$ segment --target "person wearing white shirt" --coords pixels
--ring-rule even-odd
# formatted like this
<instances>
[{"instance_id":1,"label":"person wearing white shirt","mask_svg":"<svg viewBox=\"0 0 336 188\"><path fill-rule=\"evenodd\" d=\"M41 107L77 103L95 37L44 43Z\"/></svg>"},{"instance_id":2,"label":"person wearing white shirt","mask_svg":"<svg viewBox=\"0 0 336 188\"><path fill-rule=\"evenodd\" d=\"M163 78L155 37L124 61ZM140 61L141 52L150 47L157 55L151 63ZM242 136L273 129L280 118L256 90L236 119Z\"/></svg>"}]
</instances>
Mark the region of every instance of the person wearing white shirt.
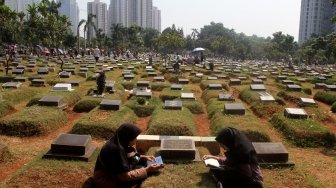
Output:
<instances>
[{"instance_id":1,"label":"person wearing white shirt","mask_svg":"<svg viewBox=\"0 0 336 188\"><path fill-rule=\"evenodd\" d=\"M100 55L100 50L97 45L96 48L94 50L94 55L96 62L97 63L99 59Z\"/></svg>"}]
</instances>

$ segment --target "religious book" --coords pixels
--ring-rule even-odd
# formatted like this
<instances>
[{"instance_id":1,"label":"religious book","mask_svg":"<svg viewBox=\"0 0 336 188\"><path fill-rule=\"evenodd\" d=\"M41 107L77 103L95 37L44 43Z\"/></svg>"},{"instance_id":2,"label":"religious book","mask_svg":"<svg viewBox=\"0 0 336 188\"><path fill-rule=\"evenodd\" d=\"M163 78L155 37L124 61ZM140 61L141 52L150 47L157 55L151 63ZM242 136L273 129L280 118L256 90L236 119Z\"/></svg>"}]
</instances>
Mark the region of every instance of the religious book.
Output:
<instances>
[{"instance_id":1,"label":"religious book","mask_svg":"<svg viewBox=\"0 0 336 188\"><path fill-rule=\"evenodd\" d=\"M204 160L205 165L209 167L218 167L216 168L220 167L220 165L218 161L218 160L211 158Z\"/></svg>"},{"instance_id":2,"label":"religious book","mask_svg":"<svg viewBox=\"0 0 336 188\"><path fill-rule=\"evenodd\" d=\"M153 161L147 161L147 166L154 165L163 166L164 164L162 159L161 156L155 157L155 160Z\"/></svg>"}]
</instances>

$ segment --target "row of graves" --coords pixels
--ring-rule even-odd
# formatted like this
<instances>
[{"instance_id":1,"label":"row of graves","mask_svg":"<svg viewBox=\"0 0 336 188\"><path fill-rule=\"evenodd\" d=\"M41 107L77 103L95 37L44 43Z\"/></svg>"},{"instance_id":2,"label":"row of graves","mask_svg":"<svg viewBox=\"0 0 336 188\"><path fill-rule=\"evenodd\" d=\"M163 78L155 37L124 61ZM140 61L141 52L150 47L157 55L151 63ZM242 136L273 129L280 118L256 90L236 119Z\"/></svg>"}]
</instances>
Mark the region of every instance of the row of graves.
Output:
<instances>
[{"instance_id":1,"label":"row of graves","mask_svg":"<svg viewBox=\"0 0 336 188\"><path fill-rule=\"evenodd\" d=\"M325 82L336 77L332 74L336 71L330 67L295 67L291 69L282 64L264 65L258 62L215 62L215 71L204 70L203 66L181 66L182 74L177 74L177 80L171 84L166 78L166 74L159 73L160 63L155 66L146 66L146 61L130 63L122 60L117 62L108 59L98 63L94 63L92 58L85 59L77 59L72 63L65 63L65 72L71 76L65 77L68 83L58 83L52 86L52 93L41 97L37 102L38 106L28 107L21 112L6 116L1 120L0 126L9 129L9 124L22 117L32 108L40 114L35 117L49 117L52 113L55 122L54 129L66 121L66 115L63 110L76 104L69 102L69 96L77 90L72 87L78 87L80 83L70 80L73 74L82 76L86 73L92 68L98 68L90 79L82 81L87 82L94 80L101 70L107 72L122 69L121 77L116 80L109 80L108 76L105 87L106 96L97 97L96 95L86 96L82 100L93 100L98 102L89 112L83 115L70 132L59 135L53 142L49 151L45 154L45 158L77 159L87 161L91 158L96 148L92 143L92 137L98 137L108 139L123 122L135 122L139 111L144 112L140 116L150 116L150 121L146 135L139 136L137 144L139 151L146 152L152 147L160 147L158 154L162 156L164 161L200 161L200 157L196 147L206 147L213 154L219 154L220 149L213 137L202 137L196 136L195 123L193 119L192 109L200 103L205 102L214 135L221 128L231 126L241 130L251 139L256 150L259 162L264 165L294 166L289 160L289 155L282 142L272 142L262 127L258 126L259 122L248 106L254 103L269 105L278 103L275 94L268 90L269 84L277 83L288 92L300 97L300 106L311 105L318 108L314 99L306 97L302 91L302 86L294 83L305 83L309 78L324 81L324 87L318 81L315 85L315 89L322 89L332 93L335 83L331 84ZM281 131L284 127L292 133L283 132L285 136L299 146L305 146L310 143L303 143L305 139L313 139L313 146L327 145L325 138L317 135L322 133L329 137L331 133L322 124L311 118L304 108L296 108L284 106L271 119L272 125ZM245 90L259 96L248 101L242 97L238 98L236 92ZM147 79L138 80L140 75L134 74L139 69L139 65L143 65ZM1 86L7 89L9 84L16 85L13 90L21 88L22 82L15 82L6 82ZM37 71L41 81L54 68L46 61L48 73L39 75L39 67ZM200 86L202 90L202 99L197 99L195 85ZM21 126L19 125L12 126L12 133L18 131L21 135L33 136L16 129ZM11 64L12 75L24 63ZM153 94L154 85L162 85L161 89L154 89L159 93L159 97ZM308 138L304 138L296 136L303 132L309 132ZM28 65L23 72L23 78L27 72L34 72ZM165 67L167 74L174 74L174 70L170 67ZM193 78L200 78L200 83L192 83ZM122 84L134 86L129 88L117 87ZM50 126L51 122L49 118L43 126ZM28 64L36 64L33 59L29 59ZM45 106L55 111L46 110ZM42 135L43 131L35 130ZM30 87L36 86L32 82ZM64 92L68 94L57 95ZM6 134L2 129L0 133ZM60 72L59 76L66 73ZM270 82L274 79L278 82ZM71 71L67 69L71 66ZM127 94L127 99L123 98ZM40 118L35 118L40 122Z\"/></svg>"}]
</instances>

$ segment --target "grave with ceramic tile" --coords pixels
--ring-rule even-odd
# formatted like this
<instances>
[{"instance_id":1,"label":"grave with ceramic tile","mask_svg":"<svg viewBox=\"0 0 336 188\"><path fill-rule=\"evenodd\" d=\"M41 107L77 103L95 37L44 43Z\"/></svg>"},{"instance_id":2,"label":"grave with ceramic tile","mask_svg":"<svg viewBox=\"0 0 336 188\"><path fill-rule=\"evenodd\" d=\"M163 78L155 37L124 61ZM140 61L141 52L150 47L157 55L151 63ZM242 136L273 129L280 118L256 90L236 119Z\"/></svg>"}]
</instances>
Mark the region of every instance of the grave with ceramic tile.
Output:
<instances>
[{"instance_id":1,"label":"grave with ceramic tile","mask_svg":"<svg viewBox=\"0 0 336 188\"><path fill-rule=\"evenodd\" d=\"M67 108L67 106L66 102L65 102L63 97L59 96L45 96L43 97L38 101L40 106L53 106L58 108L63 109Z\"/></svg>"},{"instance_id":2,"label":"grave with ceramic tile","mask_svg":"<svg viewBox=\"0 0 336 188\"><path fill-rule=\"evenodd\" d=\"M308 118L308 114L307 113L304 109L298 108L285 108L284 112L284 116L288 118L297 119L306 119Z\"/></svg>"},{"instance_id":3,"label":"grave with ceramic tile","mask_svg":"<svg viewBox=\"0 0 336 188\"><path fill-rule=\"evenodd\" d=\"M189 80L184 78L179 78L178 81L179 84L188 84L189 82Z\"/></svg>"},{"instance_id":4,"label":"grave with ceramic tile","mask_svg":"<svg viewBox=\"0 0 336 188\"><path fill-rule=\"evenodd\" d=\"M251 84L250 87L251 90L256 91L266 91L266 89L264 85L262 84Z\"/></svg>"},{"instance_id":5,"label":"grave with ceramic tile","mask_svg":"<svg viewBox=\"0 0 336 188\"><path fill-rule=\"evenodd\" d=\"M231 94L226 94L220 93L218 97L218 100L223 101L235 101L234 96Z\"/></svg>"},{"instance_id":6,"label":"grave with ceramic tile","mask_svg":"<svg viewBox=\"0 0 336 188\"><path fill-rule=\"evenodd\" d=\"M2 83L2 88L12 88L17 89L21 87L22 85L22 83L20 82L7 82L3 84Z\"/></svg>"},{"instance_id":7,"label":"grave with ceramic tile","mask_svg":"<svg viewBox=\"0 0 336 188\"><path fill-rule=\"evenodd\" d=\"M241 80L239 79L230 79L229 85L231 86L236 85L241 85Z\"/></svg>"},{"instance_id":8,"label":"grave with ceramic tile","mask_svg":"<svg viewBox=\"0 0 336 188\"><path fill-rule=\"evenodd\" d=\"M288 91L301 92L302 89L301 86L297 85L286 85L286 90Z\"/></svg>"},{"instance_id":9,"label":"grave with ceramic tile","mask_svg":"<svg viewBox=\"0 0 336 188\"><path fill-rule=\"evenodd\" d=\"M200 161L200 158L199 153L196 148L194 140L190 139L161 139L161 143L160 148L158 152L159 154L165 162L169 162L188 161Z\"/></svg>"},{"instance_id":10,"label":"grave with ceramic tile","mask_svg":"<svg viewBox=\"0 0 336 188\"><path fill-rule=\"evenodd\" d=\"M183 88L183 86L179 84L172 84L171 86L171 90L182 90Z\"/></svg>"},{"instance_id":11,"label":"grave with ceramic tile","mask_svg":"<svg viewBox=\"0 0 336 188\"><path fill-rule=\"evenodd\" d=\"M182 101L178 100L165 100L164 109L173 110L182 110Z\"/></svg>"},{"instance_id":12,"label":"grave with ceramic tile","mask_svg":"<svg viewBox=\"0 0 336 188\"><path fill-rule=\"evenodd\" d=\"M72 91L75 89L72 89L72 85L68 83L59 83L54 86L53 87L52 91L60 91L62 92L67 91Z\"/></svg>"},{"instance_id":13,"label":"grave with ceramic tile","mask_svg":"<svg viewBox=\"0 0 336 188\"><path fill-rule=\"evenodd\" d=\"M194 93L181 93L181 99L194 100L196 99Z\"/></svg>"}]
</instances>

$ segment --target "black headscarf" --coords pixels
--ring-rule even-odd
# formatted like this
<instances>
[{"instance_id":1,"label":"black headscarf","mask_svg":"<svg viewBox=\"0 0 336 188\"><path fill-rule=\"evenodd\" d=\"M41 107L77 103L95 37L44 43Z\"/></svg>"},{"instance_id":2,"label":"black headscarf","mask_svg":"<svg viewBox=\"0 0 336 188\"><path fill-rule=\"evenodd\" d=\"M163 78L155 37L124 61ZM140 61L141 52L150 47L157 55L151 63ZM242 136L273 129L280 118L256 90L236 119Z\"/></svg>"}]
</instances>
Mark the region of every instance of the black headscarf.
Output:
<instances>
[{"instance_id":1,"label":"black headscarf","mask_svg":"<svg viewBox=\"0 0 336 188\"><path fill-rule=\"evenodd\" d=\"M245 164L258 164L257 158L256 156L256 152L250 140L242 133L237 130L237 129L229 127L230 128L225 128L219 132L216 138L216 141L226 146L229 150L230 151L225 152L226 158L226 164L229 165L236 166L234 165Z\"/></svg>"},{"instance_id":2,"label":"black headscarf","mask_svg":"<svg viewBox=\"0 0 336 188\"><path fill-rule=\"evenodd\" d=\"M95 170L104 170L110 173L117 174L123 173L132 170L128 160L127 155L128 146L129 142L135 139L141 132L139 128L132 124L122 124L117 130L114 135L102 148L98 158L96 164Z\"/></svg>"}]
</instances>

